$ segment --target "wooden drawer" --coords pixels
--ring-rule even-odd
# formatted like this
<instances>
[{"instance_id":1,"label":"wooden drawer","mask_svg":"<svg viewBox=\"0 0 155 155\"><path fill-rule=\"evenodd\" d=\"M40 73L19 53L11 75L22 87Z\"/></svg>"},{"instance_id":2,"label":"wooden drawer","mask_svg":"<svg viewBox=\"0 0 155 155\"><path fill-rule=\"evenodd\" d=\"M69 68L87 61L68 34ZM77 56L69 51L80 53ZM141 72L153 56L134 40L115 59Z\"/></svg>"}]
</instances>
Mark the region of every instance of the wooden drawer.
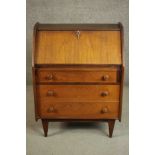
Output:
<instances>
[{"instance_id":1,"label":"wooden drawer","mask_svg":"<svg viewBox=\"0 0 155 155\"><path fill-rule=\"evenodd\" d=\"M104 83L114 83L119 82L119 71L115 68L110 68L112 69L107 68L101 69L102 68L88 69L78 69L74 68L72 69L38 69L36 73L37 77L37 82L40 83L45 83L52 82L56 83L61 82L82 82L87 83L91 82Z\"/></svg>"},{"instance_id":2,"label":"wooden drawer","mask_svg":"<svg viewBox=\"0 0 155 155\"><path fill-rule=\"evenodd\" d=\"M70 103L62 102L63 103L58 102L52 103L54 102L45 102L45 104L41 104L40 107L40 114L42 118L57 118L55 119L62 118L81 119L93 119L102 118L107 119L105 118L111 119L113 118L117 119L118 117L118 112L119 102L80 102L75 102L77 103L71 102Z\"/></svg>"},{"instance_id":3,"label":"wooden drawer","mask_svg":"<svg viewBox=\"0 0 155 155\"><path fill-rule=\"evenodd\" d=\"M38 98L42 103L50 101L53 102L77 102L96 101L94 102L100 101L98 102L106 101L111 102L115 101L119 101L119 94L120 86L118 85L38 85L37 88Z\"/></svg>"}]
</instances>

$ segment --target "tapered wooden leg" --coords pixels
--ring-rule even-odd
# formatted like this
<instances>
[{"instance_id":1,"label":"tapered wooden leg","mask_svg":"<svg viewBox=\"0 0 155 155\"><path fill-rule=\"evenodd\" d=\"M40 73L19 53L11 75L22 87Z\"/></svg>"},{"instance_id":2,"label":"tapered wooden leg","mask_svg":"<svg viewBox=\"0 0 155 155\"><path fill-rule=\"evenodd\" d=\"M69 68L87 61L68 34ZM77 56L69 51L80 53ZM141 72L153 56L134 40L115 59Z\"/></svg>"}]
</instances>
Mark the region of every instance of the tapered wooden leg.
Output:
<instances>
[{"instance_id":1,"label":"tapered wooden leg","mask_svg":"<svg viewBox=\"0 0 155 155\"><path fill-rule=\"evenodd\" d=\"M47 137L48 129L48 120L44 119L42 119L42 124L44 132L44 136Z\"/></svg>"},{"instance_id":2,"label":"tapered wooden leg","mask_svg":"<svg viewBox=\"0 0 155 155\"><path fill-rule=\"evenodd\" d=\"M109 132L109 136L111 139L112 136L115 123L115 120L108 120Z\"/></svg>"}]
</instances>

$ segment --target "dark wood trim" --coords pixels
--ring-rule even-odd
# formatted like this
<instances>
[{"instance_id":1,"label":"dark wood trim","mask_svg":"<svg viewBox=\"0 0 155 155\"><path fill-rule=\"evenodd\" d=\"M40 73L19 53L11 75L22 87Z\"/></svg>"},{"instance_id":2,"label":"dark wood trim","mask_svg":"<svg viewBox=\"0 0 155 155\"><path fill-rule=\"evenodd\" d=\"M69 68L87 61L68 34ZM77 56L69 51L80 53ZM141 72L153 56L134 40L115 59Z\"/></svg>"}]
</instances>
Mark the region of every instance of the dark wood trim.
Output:
<instances>
[{"instance_id":1,"label":"dark wood trim","mask_svg":"<svg viewBox=\"0 0 155 155\"><path fill-rule=\"evenodd\" d=\"M41 31L43 30L48 31L71 31L82 30L80 31L84 30L91 31L91 30L102 31L119 31L120 29L120 25L118 24L39 24L38 26L38 30Z\"/></svg>"},{"instance_id":2,"label":"dark wood trim","mask_svg":"<svg viewBox=\"0 0 155 155\"><path fill-rule=\"evenodd\" d=\"M120 98L119 111L119 120L121 123L122 109L123 96L123 92L124 78L124 66L122 66L121 76L122 74L121 79L120 92Z\"/></svg>"},{"instance_id":3,"label":"dark wood trim","mask_svg":"<svg viewBox=\"0 0 155 155\"><path fill-rule=\"evenodd\" d=\"M36 38L37 32L37 31L39 23L36 23L33 30L33 43L32 58L32 73L33 85L34 99L35 113L35 119L36 121L40 118L37 110L38 110L37 104L37 100L36 85L36 81L35 76L36 72L35 67L35 56L36 44L36 40L37 36Z\"/></svg>"},{"instance_id":4,"label":"dark wood trim","mask_svg":"<svg viewBox=\"0 0 155 155\"><path fill-rule=\"evenodd\" d=\"M42 124L44 132L44 136L47 137L48 131L48 120L46 119L42 119Z\"/></svg>"},{"instance_id":5,"label":"dark wood trim","mask_svg":"<svg viewBox=\"0 0 155 155\"><path fill-rule=\"evenodd\" d=\"M121 74L121 83L120 94L120 98L119 113L119 121L121 121L122 112L122 108L123 96L123 92L124 78L124 68L125 70L124 61L124 29L122 24L120 22L119 24L121 29L120 30L121 34L120 32L121 38L121 53L122 59Z\"/></svg>"},{"instance_id":6,"label":"dark wood trim","mask_svg":"<svg viewBox=\"0 0 155 155\"><path fill-rule=\"evenodd\" d=\"M121 56L123 67L124 65L124 28L122 24L123 23L119 23L120 27L120 33L121 37L120 35L121 41Z\"/></svg>"},{"instance_id":7,"label":"dark wood trim","mask_svg":"<svg viewBox=\"0 0 155 155\"><path fill-rule=\"evenodd\" d=\"M119 81L114 83L108 82L107 83L101 82L86 82L88 83L84 82L38 82L35 84L40 85L51 85L49 84L56 85L72 85L70 84L75 85L84 85L82 84L87 85L91 85L89 84L94 85L118 85L121 83Z\"/></svg>"},{"instance_id":8,"label":"dark wood trim","mask_svg":"<svg viewBox=\"0 0 155 155\"><path fill-rule=\"evenodd\" d=\"M32 67L32 73L33 85L34 99L35 113L35 119L36 121L40 118L38 112L38 106L37 103L38 105L37 99L37 95L36 90L37 92L36 88L37 90L36 85L35 73L36 71L34 67Z\"/></svg>"},{"instance_id":9,"label":"dark wood trim","mask_svg":"<svg viewBox=\"0 0 155 155\"><path fill-rule=\"evenodd\" d=\"M63 67L72 67L70 68L77 67L81 67L79 68L86 67L91 67L92 68L99 67L103 68L101 67L116 67L121 68L121 65L123 64L117 64L119 65L113 64L35 64L35 67L38 68L45 68L58 67L56 68Z\"/></svg>"},{"instance_id":10,"label":"dark wood trim","mask_svg":"<svg viewBox=\"0 0 155 155\"><path fill-rule=\"evenodd\" d=\"M37 36L36 38L37 32L37 31L39 23L36 23L33 30L33 44L32 57L32 67L34 67L35 63L35 58L36 44L36 40Z\"/></svg>"},{"instance_id":11,"label":"dark wood trim","mask_svg":"<svg viewBox=\"0 0 155 155\"><path fill-rule=\"evenodd\" d=\"M69 122L67 121L72 122L94 122L101 121L99 122L103 121L101 122L106 122L110 120L118 120L116 119L112 119L114 118L110 119L100 119L102 118L96 119L73 119L69 118L65 119L66 118L62 119L59 118L57 119L52 118L48 119L49 118L45 119L49 122Z\"/></svg>"},{"instance_id":12,"label":"dark wood trim","mask_svg":"<svg viewBox=\"0 0 155 155\"><path fill-rule=\"evenodd\" d=\"M115 123L115 120L108 120L109 132L109 137L112 138L113 131Z\"/></svg>"},{"instance_id":13,"label":"dark wood trim","mask_svg":"<svg viewBox=\"0 0 155 155\"><path fill-rule=\"evenodd\" d=\"M49 69L57 71L58 70L64 71L71 70L82 71L80 70L85 71L83 70L88 71L97 71L95 70L101 71L105 70L106 71L111 71L109 72L114 71L121 70L121 65L49 65L45 66L47 65L43 65L37 66L35 64L35 68L37 69L44 70L51 70Z\"/></svg>"},{"instance_id":14,"label":"dark wood trim","mask_svg":"<svg viewBox=\"0 0 155 155\"><path fill-rule=\"evenodd\" d=\"M120 83L121 79L121 75L120 72L121 74L121 69L119 69L121 68L117 69L117 83L121 84Z\"/></svg>"}]
</instances>

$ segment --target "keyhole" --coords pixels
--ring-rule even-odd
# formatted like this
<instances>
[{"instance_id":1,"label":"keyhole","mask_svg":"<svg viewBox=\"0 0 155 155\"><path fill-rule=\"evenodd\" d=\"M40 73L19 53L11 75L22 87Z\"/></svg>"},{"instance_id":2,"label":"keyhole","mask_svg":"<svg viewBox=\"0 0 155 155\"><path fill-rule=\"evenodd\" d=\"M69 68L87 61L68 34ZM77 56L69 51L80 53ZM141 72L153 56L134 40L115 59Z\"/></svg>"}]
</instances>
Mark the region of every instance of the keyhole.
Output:
<instances>
[{"instance_id":1,"label":"keyhole","mask_svg":"<svg viewBox=\"0 0 155 155\"><path fill-rule=\"evenodd\" d=\"M76 33L78 40L80 36L80 31L78 30Z\"/></svg>"}]
</instances>

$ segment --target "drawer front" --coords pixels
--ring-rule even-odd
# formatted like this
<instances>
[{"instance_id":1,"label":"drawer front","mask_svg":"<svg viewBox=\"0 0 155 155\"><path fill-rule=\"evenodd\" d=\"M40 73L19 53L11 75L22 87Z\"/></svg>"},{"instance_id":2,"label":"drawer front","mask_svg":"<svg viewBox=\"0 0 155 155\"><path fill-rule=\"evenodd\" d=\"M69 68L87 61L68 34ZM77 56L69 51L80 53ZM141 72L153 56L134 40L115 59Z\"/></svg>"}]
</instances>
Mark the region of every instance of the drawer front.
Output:
<instances>
[{"instance_id":1,"label":"drawer front","mask_svg":"<svg viewBox=\"0 0 155 155\"><path fill-rule=\"evenodd\" d=\"M90 82L107 83L114 83L119 82L119 74L118 70L114 69L113 70L103 69L97 69L99 70L94 69L88 70L89 69L83 70L75 70L77 69L71 70L67 69L69 70L62 69L58 70L50 69L41 69L37 70L37 81L38 83L41 82L45 83L50 82L83 82L87 83Z\"/></svg>"},{"instance_id":2,"label":"drawer front","mask_svg":"<svg viewBox=\"0 0 155 155\"><path fill-rule=\"evenodd\" d=\"M117 119L118 117L118 112L119 102L82 102L72 103L74 102L69 103L63 102L62 103L58 102L55 103L51 102L46 102L45 104L41 104L40 107L40 114L42 118L62 118L81 119L94 119L101 118L106 119L106 118L110 119L114 118Z\"/></svg>"},{"instance_id":3,"label":"drawer front","mask_svg":"<svg viewBox=\"0 0 155 155\"><path fill-rule=\"evenodd\" d=\"M99 102L106 101L111 102L115 101L119 101L119 94L120 86L118 85L38 85L37 87L38 99L43 102L51 101L54 102L65 102L63 101L70 102L78 102L99 101Z\"/></svg>"}]
</instances>

